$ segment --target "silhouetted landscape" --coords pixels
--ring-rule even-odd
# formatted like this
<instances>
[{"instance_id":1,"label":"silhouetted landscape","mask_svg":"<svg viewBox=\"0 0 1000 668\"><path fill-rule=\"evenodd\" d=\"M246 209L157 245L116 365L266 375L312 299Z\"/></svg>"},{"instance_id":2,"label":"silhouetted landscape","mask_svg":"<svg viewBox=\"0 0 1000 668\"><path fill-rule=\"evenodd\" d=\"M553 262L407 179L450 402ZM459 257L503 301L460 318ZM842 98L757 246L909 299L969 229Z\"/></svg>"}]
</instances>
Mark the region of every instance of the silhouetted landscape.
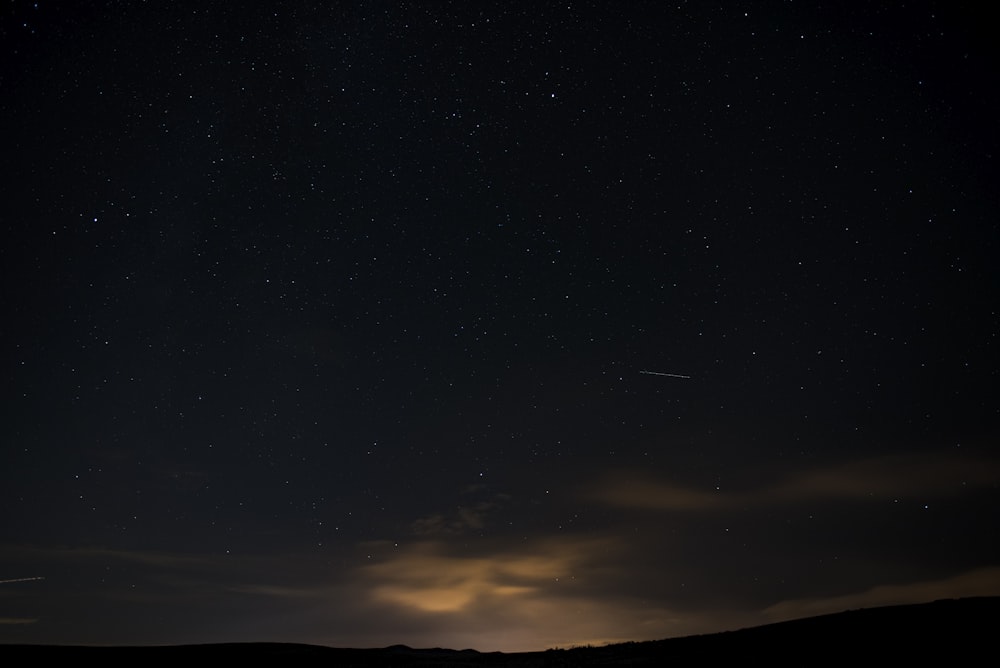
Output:
<instances>
[{"instance_id":1,"label":"silhouetted landscape","mask_svg":"<svg viewBox=\"0 0 1000 668\"><path fill-rule=\"evenodd\" d=\"M148 661L218 661L233 665L264 661L292 665L354 666L605 666L684 665L694 661L716 665L721 661L752 660L780 666L821 666L860 662L941 661L953 665L987 661L995 650L994 634L1000 615L1000 596L942 600L925 604L862 609L720 633L651 641L517 653L481 652L471 649L416 649L401 645L372 649L334 648L304 644L258 643L131 647L0 645L2 659L99 661L102 665Z\"/></svg>"}]
</instances>

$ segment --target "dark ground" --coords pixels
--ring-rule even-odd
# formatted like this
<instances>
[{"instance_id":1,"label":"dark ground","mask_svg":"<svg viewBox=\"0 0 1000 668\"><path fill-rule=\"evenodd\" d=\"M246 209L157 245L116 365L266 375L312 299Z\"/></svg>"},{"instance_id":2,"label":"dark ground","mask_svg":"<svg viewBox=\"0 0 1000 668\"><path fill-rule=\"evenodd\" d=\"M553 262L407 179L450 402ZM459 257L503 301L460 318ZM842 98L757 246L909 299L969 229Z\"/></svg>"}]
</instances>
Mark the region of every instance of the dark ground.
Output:
<instances>
[{"instance_id":1,"label":"dark ground","mask_svg":"<svg viewBox=\"0 0 1000 668\"><path fill-rule=\"evenodd\" d=\"M996 652L995 634L1000 616L1000 597L940 600L932 603L856 610L723 633L644 642L521 653L481 653L474 650L416 649L402 646L374 649L353 649L277 643L248 643L155 647L101 647L0 645L0 655L6 663L12 659L96 661L103 665L158 661L224 662L229 665L267 661L290 665L370 666L590 666L661 665L747 660L762 661L775 666L808 666L884 662L897 665L909 661L955 665L989 662Z\"/></svg>"}]
</instances>

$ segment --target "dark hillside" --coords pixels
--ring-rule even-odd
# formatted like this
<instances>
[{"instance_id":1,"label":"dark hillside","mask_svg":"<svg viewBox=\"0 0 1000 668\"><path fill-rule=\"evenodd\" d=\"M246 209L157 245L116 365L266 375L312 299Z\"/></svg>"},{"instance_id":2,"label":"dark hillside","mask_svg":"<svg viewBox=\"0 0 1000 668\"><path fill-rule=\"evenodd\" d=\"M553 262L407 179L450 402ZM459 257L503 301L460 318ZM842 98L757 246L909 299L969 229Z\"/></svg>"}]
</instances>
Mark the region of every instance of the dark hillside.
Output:
<instances>
[{"instance_id":1,"label":"dark hillside","mask_svg":"<svg viewBox=\"0 0 1000 668\"><path fill-rule=\"evenodd\" d=\"M279 665L366 666L494 666L596 666L685 665L689 662L758 661L780 666L822 666L883 661L895 664L912 661L937 662L958 665L987 660L996 652L995 634L1000 616L1000 597L941 600L932 603L856 610L722 633L662 640L526 653L480 653L472 650L414 649L402 645L378 649L353 649L278 643L253 643L154 647L100 647L0 645L0 657L6 663L14 660L98 662L102 665L133 665L137 662L222 662L233 665L276 661Z\"/></svg>"}]
</instances>

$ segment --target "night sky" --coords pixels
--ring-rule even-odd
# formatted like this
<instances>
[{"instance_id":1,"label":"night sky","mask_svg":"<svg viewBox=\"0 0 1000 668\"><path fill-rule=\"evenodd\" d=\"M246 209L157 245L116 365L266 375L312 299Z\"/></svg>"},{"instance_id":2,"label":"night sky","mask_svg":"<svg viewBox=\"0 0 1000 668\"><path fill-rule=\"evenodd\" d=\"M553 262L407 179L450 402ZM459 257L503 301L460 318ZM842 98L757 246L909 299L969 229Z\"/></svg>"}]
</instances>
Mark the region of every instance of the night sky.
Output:
<instances>
[{"instance_id":1,"label":"night sky","mask_svg":"<svg viewBox=\"0 0 1000 668\"><path fill-rule=\"evenodd\" d=\"M0 486L0 642L123 644L284 641L363 647L395 644L512 651L702 633L866 606L1000 593L1000 282L998 278L1000 51L984 16L950 2L70 2L6 0L0 16L0 268L2 272Z\"/></svg>"}]
</instances>

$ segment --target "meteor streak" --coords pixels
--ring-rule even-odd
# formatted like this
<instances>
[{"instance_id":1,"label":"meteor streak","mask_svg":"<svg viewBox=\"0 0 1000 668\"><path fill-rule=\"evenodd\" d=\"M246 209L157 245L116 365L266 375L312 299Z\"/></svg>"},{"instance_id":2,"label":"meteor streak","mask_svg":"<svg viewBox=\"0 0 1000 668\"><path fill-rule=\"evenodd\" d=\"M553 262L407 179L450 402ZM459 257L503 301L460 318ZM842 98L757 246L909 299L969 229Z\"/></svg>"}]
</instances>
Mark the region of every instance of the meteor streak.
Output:
<instances>
[{"instance_id":1,"label":"meteor streak","mask_svg":"<svg viewBox=\"0 0 1000 668\"><path fill-rule=\"evenodd\" d=\"M642 370L638 373L649 375L677 378L684 379L689 379L692 377L689 375L684 375L680 374L649 371Z\"/></svg>"},{"instance_id":2,"label":"meteor streak","mask_svg":"<svg viewBox=\"0 0 1000 668\"><path fill-rule=\"evenodd\" d=\"M12 583L33 581L44 580L45 578L41 576L36 577L31 577L11 579L4 580L0 580L0 584L5 584Z\"/></svg>"}]
</instances>

